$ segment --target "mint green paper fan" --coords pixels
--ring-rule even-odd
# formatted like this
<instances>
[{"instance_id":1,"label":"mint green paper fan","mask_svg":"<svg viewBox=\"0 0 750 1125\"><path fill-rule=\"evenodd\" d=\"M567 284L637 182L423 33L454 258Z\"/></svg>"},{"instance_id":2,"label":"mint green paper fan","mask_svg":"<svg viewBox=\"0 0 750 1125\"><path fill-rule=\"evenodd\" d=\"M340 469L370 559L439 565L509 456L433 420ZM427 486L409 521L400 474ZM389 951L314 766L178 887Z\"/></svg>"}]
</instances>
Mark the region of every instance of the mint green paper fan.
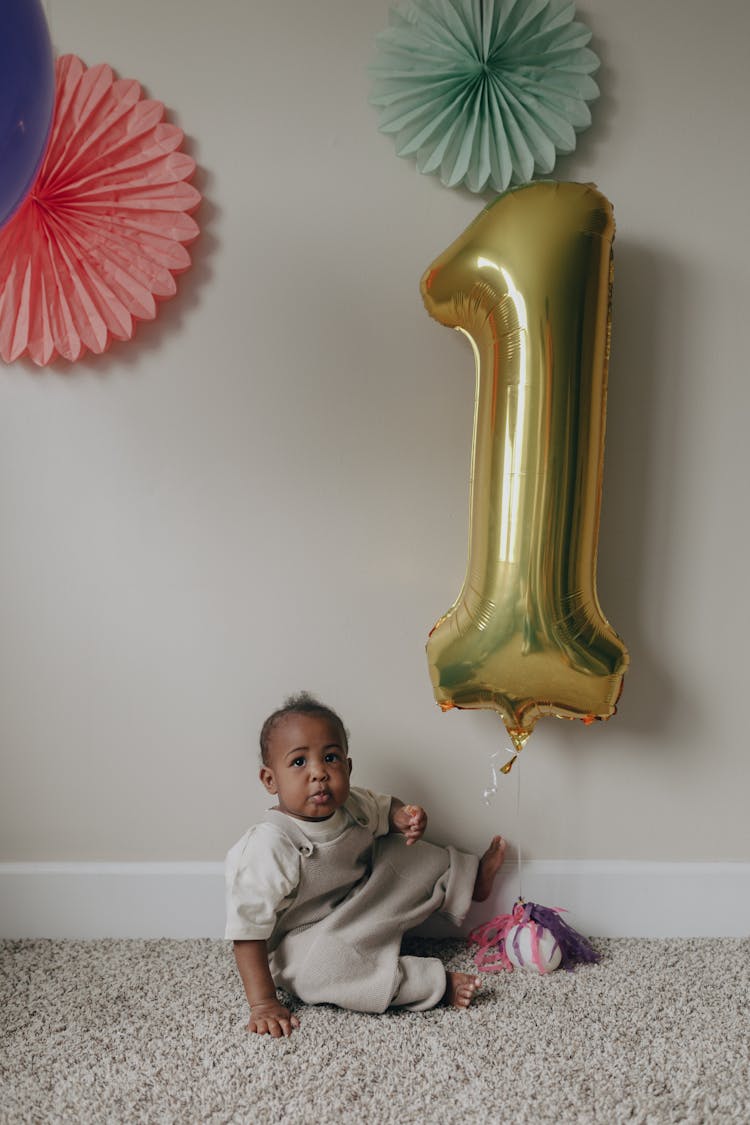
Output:
<instances>
[{"instance_id":1,"label":"mint green paper fan","mask_svg":"<svg viewBox=\"0 0 750 1125\"><path fill-rule=\"evenodd\" d=\"M397 155L415 157L420 172L437 174L446 186L466 185L474 193L490 188L502 193L509 185L530 182L535 172L546 175L552 171L557 155L574 151L577 134L592 123L588 103L600 93L592 75L599 67L599 59L587 46L592 33L574 18L576 5L570 0L404 0L389 11L389 27L377 36L377 57L371 71L375 83L371 101L379 110L381 132L394 135Z\"/></svg>"}]
</instances>

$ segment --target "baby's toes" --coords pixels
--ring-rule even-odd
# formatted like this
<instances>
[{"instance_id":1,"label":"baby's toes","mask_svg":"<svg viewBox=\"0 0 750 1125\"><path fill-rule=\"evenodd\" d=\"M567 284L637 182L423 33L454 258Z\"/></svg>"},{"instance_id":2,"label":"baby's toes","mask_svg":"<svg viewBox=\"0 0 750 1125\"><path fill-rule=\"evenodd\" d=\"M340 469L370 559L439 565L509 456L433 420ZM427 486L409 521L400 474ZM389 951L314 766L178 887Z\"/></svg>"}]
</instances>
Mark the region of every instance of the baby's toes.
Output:
<instances>
[{"instance_id":1,"label":"baby's toes","mask_svg":"<svg viewBox=\"0 0 750 1125\"><path fill-rule=\"evenodd\" d=\"M469 1007L473 1000L480 984L479 978L470 978L459 985L458 992L459 1002L461 1007Z\"/></svg>"}]
</instances>

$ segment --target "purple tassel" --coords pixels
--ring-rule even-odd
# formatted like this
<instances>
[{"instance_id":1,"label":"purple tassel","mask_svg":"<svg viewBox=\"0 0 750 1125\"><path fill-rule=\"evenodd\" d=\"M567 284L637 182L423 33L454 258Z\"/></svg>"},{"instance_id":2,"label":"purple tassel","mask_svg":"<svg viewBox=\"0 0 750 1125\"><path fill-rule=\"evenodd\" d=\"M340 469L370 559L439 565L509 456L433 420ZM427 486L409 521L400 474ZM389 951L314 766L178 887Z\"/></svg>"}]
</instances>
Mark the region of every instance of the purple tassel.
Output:
<instances>
[{"instance_id":1,"label":"purple tassel","mask_svg":"<svg viewBox=\"0 0 750 1125\"><path fill-rule=\"evenodd\" d=\"M569 969L579 963L597 963L601 958L589 941L566 922L560 915L560 908L550 908L534 903L524 903L523 908L523 921L532 920L549 930L559 945L561 953L561 968Z\"/></svg>"}]
</instances>

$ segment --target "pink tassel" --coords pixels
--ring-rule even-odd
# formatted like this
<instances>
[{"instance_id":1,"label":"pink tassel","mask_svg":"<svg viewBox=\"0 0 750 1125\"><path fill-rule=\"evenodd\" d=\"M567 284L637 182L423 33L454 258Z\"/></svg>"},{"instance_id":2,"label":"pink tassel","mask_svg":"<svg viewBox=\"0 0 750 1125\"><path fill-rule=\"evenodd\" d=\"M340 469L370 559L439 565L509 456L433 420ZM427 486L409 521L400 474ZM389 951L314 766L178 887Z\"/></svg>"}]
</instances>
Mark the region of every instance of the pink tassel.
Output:
<instances>
[{"instance_id":1,"label":"pink tassel","mask_svg":"<svg viewBox=\"0 0 750 1125\"><path fill-rule=\"evenodd\" d=\"M512 971L512 965L505 952L505 938L512 927L516 923L512 914L504 914L496 917L471 932L467 941L477 944L479 948L474 958L475 962L480 970L487 972Z\"/></svg>"},{"instance_id":2,"label":"pink tassel","mask_svg":"<svg viewBox=\"0 0 750 1125\"><path fill-rule=\"evenodd\" d=\"M539 942L539 928L535 922L530 921L529 924L531 948L532 958L535 965L541 974L547 971L546 966L540 955Z\"/></svg>"},{"instance_id":3,"label":"pink tassel","mask_svg":"<svg viewBox=\"0 0 750 1125\"><path fill-rule=\"evenodd\" d=\"M510 930L522 920L522 915L517 915L518 903L512 913L497 916L488 922L475 929L469 934L468 942L477 944L479 948L474 958L478 968L486 972L513 971L513 967L505 951L505 939Z\"/></svg>"}]
</instances>

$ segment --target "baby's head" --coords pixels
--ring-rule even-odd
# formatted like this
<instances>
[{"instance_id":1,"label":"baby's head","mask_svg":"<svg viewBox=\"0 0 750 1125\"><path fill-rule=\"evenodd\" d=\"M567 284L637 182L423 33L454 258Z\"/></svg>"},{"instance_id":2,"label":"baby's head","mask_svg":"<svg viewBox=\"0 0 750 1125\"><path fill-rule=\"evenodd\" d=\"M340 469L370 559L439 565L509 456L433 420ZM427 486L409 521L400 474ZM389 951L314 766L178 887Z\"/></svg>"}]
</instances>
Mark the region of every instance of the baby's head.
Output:
<instances>
[{"instance_id":1,"label":"baby's head","mask_svg":"<svg viewBox=\"0 0 750 1125\"><path fill-rule=\"evenodd\" d=\"M344 804L349 794L349 778L352 763L348 756L348 739L342 720L334 711L305 692L286 700L284 706L270 715L263 725L260 736L262 766L259 777L267 791L278 796L278 809L303 820L325 820Z\"/></svg>"}]
</instances>

